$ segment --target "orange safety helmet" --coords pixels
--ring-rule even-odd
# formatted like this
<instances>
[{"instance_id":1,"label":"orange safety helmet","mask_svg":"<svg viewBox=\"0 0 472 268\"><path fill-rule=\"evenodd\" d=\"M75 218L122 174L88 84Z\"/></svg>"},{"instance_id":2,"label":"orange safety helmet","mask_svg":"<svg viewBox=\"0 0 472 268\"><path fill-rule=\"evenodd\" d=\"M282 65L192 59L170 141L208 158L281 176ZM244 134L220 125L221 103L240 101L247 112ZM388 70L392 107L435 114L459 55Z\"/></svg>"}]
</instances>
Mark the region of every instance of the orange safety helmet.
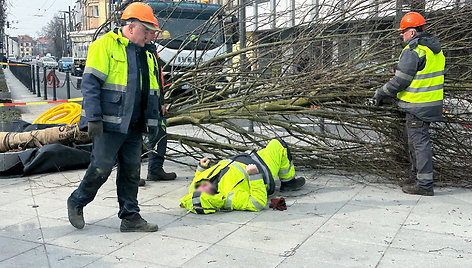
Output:
<instances>
[{"instance_id":1,"label":"orange safety helmet","mask_svg":"<svg viewBox=\"0 0 472 268\"><path fill-rule=\"evenodd\" d=\"M140 2L134 2L129 5L126 8L123 12L121 19L124 20L133 19L133 18L145 23L151 24L158 30L160 30L158 24L158 22L156 18L153 13L153 10L148 4Z\"/></svg>"},{"instance_id":2,"label":"orange safety helmet","mask_svg":"<svg viewBox=\"0 0 472 268\"><path fill-rule=\"evenodd\" d=\"M426 22L423 16L420 14L416 12L410 12L406 14L405 14L402 19L400 23L400 28L397 30L402 31L408 28L415 28L426 24Z\"/></svg>"}]
</instances>

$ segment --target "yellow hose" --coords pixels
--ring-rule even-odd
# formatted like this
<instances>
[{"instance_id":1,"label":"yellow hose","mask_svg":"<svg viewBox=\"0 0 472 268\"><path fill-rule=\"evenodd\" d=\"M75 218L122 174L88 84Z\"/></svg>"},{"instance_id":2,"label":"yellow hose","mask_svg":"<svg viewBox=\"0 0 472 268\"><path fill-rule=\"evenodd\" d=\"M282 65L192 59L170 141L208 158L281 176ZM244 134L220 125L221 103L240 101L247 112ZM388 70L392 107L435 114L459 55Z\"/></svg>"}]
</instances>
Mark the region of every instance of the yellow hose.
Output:
<instances>
[{"instance_id":1,"label":"yellow hose","mask_svg":"<svg viewBox=\"0 0 472 268\"><path fill-rule=\"evenodd\" d=\"M69 103L64 103L56 106L48 110L39 116L32 124L74 124L79 122L80 120L81 109L81 105L71 102L67 102Z\"/></svg>"}]
</instances>

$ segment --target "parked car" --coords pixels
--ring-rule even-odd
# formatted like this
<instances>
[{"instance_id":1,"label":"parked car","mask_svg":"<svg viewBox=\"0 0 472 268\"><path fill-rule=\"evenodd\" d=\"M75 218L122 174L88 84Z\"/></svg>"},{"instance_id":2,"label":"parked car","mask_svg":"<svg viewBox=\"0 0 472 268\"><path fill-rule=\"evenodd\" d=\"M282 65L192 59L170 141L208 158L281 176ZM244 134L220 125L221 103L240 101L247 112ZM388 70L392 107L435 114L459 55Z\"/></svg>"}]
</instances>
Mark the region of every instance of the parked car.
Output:
<instances>
[{"instance_id":1,"label":"parked car","mask_svg":"<svg viewBox=\"0 0 472 268\"><path fill-rule=\"evenodd\" d=\"M60 72L62 72L66 70L71 70L74 64L73 58L71 57L64 57L60 59L58 63L58 68Z\"/></svg>"},{"instance_id":2,"label":"parked car","mask_svg":"<svg viewBox=\"0 0 472 268\"><path fill-rule=\"evenodd\" d=\"M7 60L8 60L9 64L11 62L16 62L17 60L15 57L9 56Z\"/></svg>"},{"instance_id":3,"label":"parked car","mask_svg":"<svg viewBox=\"0 0 472 268\"><path fill-rule=\"evenodd\" d=\"M58 66L58 64L53 58L49 57L43 57L38 61L38 65L41 67L53 68L57 68Z\"/></svg>"},{"instance_id":4,"label":"parked car","mask_svg":"<svg viewBox=\"0 0 472 268\"><path fill-rule=\"evenodd\" d=\"M27 55L22 58L22 62L31 62L32 60L32 56L28 55Z\"/></svg>"}]
</instances>

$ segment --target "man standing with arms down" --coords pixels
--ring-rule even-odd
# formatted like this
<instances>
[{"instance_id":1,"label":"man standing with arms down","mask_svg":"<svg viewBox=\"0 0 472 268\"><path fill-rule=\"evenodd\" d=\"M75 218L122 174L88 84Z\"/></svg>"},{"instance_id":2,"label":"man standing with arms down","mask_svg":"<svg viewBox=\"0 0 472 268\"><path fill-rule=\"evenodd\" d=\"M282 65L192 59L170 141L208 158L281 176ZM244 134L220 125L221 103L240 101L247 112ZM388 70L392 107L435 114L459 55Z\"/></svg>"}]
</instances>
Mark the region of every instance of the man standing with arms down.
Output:
<instances>
[{"instance_id":1,"label":"man standing with arms down","mask_svg":"<svg viewBox=\"0 0 472 268\"><path fill-rule=\"evenodd\" d=\"M408 43L401 54L394 78L381 88L376 90L374 97L375 104L379 106L383 104L383 100L388 96L392 97L396 96L399 100L398 104L400 109L406 112L406 131L408 138L412 177L403 182L402 191L409 194L433 196L433 176L432 153L429 128L431 122L441 121L443 105L443 92L445 60L440 44L436 37L426 32L424 26L426 22L421 14L414 12L409 12L402 18L399 29L404 42Z\"/></svg>"},{"instance_id":2,"label":"man standing with arms down","mask_svg":"<svg viewBox=\"0 0 472 268\"><path fill-rule=\"evenodd\" d=\"M164 77L162 72L162 68L158 63L158 70L160 94L160 111L162 118L156 131L156 133L151 133L148 136L148 144L150 148L149 157L147 181L162 181L175 180L177 176L176 173L172 172L168 173L164 171L163 167L167 145L166 119L167 109L164 103ZM156 45L151 42L156 38L156 32L148 35L146 41L145 49L156 57L159 64L159 55L157 51ZM139 186L144 186L146 183L145 179L140 179Z\"/></svg>"},{"instance_id":3,"label":"man standing with arms down","mask_svg":"<svg viewBox=\"0 0 472 268\"><path fill-rule=\"evenodd\" d=\"M108 178L115 163L118 164L116 181L119 206L118 217L122 219L120 228L121 232L153 232L159 230L157 225L148 223L140 217L137 198L141 155L142 133L156 129L160 120L159 105L159 78L157 74L157 60L152 54L144 50L146 39L149 34L154 34L158 29L157 21L150 6L140 2L136 2L129 5L124 11L121 18L128 24L122 28L111 31L91 44L88 53L87 61L82 82L82 91L84 98L82 117L79 125L81 129L88 129L89 136L93 139L93 147L90 165L79 187L72 193L67 202L69 221L75 227L81 230L84 226L83 207L92 201L96 195L98 190Z\"/></svg>"}]
</instances>

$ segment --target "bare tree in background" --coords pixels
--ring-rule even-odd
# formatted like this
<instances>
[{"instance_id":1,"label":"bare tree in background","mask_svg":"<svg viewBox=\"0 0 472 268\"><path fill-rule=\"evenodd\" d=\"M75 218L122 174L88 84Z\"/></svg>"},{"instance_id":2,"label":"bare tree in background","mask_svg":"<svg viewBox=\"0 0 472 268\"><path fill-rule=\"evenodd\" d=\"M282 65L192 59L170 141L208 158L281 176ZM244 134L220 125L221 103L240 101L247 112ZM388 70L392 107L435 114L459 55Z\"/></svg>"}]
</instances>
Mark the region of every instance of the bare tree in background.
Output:
<instances>
[{"instance_id":1,"label":"bare tree in background","mask_svg":"<svg viewBox=\"0 0 472 268\"><path fill-rule=\"evenodd\" d=\"M46 37L51 38L53 41L54 53L53 51L54 56L56 56L60 57L62 54L64 44L63 37L63 22L60 18L56 16L45 26L43 28L40 32L40 35Z\"/></svg>"}]
</instances>

